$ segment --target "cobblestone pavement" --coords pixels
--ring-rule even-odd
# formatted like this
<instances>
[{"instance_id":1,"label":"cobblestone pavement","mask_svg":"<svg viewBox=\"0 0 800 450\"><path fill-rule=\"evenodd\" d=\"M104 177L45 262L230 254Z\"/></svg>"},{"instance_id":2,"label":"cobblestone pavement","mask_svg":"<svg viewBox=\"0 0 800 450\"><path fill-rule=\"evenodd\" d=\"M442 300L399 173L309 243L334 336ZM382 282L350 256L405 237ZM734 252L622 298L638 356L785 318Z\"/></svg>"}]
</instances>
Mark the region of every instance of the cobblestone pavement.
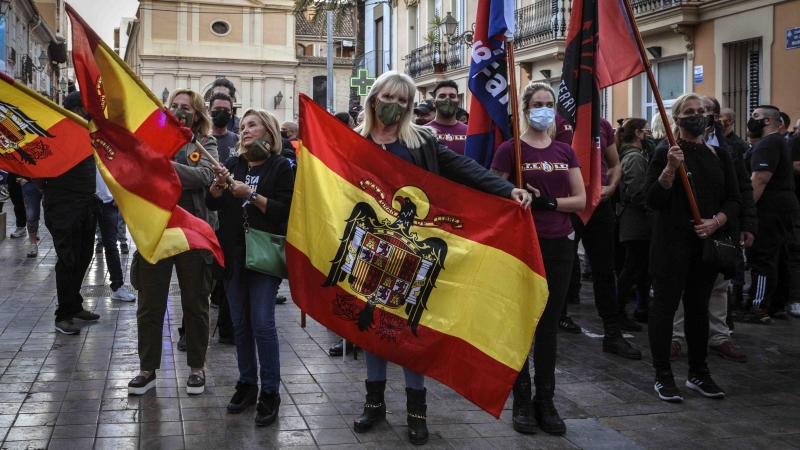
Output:
<instances>
[{"instance_id":1,"label":"cobblestone pavement","mask_svg":"<svg viewBox=\"0 0 800 450\"><path fill-rule=\"evenodd\" d=\"M55 302L54 251L45 227L38 258L26 258L27 239L6 239L0 243L0 435L3 449L32 448L70 449L291 448L391 449L412 447L407 441L402 371L392 364L387 385L388 421L365 435L352 432L352 423L363 403L365 370L363 359L327 357L326 350L338 338L309 318L307 328L300 328L300 311L291 302L277 306L282 372L280 420L268 428L255 428L253 408L237 416L224 410L238 380L234 346L210 342L205 394L188 397L184 386L188 371L185 354L176 350L177 327L181 320L180 300L171 296L164 336L162 369L158 374L157 388L140 397L128 397L126 384L138 369L135 303L114 302L103 289L87 287L85 308L101 315L99 323L86 325L79 336L66 336L53 332ZM569 427L566 436L519 435L511 428L510 400L499 422L441 384L427 379L430 440L424 448L487 449L547 448L626 449L642 448L775 449L800 447L800 389L793 384L800 379L800 352L797 336L800 321L780 322L771 326L737 325L735 341L748 355L748 364L734 363L709 355L712 374L728 395L724 400L706 399L683 387L684 403L674 404L659 401L652 390L653 376L645 332L633 333L632 342L645 353L644 361L629 361L601 353L601 324L585 287L582 305L571 308L575 321L586 328L584 335L561 335L559 341L556 406ZM96 258L84 282L85 286L101 286L108 281L102 258ZM684 353L674 366L679 387L684 383L688 364ZM212 309L212 326L218 310Z\"/></svg>"}]
</instances>

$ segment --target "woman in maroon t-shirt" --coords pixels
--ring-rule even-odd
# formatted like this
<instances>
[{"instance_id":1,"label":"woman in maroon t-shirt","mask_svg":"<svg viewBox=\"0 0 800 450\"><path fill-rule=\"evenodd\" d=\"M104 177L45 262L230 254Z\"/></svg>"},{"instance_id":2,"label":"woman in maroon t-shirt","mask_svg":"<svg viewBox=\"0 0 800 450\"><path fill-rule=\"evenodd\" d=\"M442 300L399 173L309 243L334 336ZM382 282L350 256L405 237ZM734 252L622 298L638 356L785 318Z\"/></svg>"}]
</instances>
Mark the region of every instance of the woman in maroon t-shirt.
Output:
<instances>
[{"instance_id":1,"label":"woman in maroon t-shirt","mask_svg":"<svg viewBox=\"0 0 800 450\"><path fill-rule=\"evenodd\" d=\"M534 433L537 423L543 431L554 434L564 434L566 429L553 404L555 380L556 339L560 314L567 292L573 260L573 229L569 214L585 209L586 196L577 156L570 146L555 140L555 93L549 85L542 83L531 83L524 90L521 103L528 127L521 137L521 161L524 183L535 196L531 206L548 283L549 299L535 332L534 355L536 397L531 400L531 383L528 361L524 365L514 385L513 421L515 430L522 433ZM499 146L492 163L492 171L505 179L517 172L512 140Z\"/></svg>"}]
</instances>

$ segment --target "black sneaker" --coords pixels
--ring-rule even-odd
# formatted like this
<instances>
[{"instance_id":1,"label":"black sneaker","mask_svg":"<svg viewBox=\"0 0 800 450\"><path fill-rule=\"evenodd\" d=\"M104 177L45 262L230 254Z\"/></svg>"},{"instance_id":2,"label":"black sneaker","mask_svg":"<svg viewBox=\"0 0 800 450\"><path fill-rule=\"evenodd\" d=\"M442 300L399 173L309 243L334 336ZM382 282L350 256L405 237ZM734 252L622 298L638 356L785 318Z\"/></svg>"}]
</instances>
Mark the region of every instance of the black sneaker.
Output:
<instances>
[{"instance_id":1,"label":"black sneaker","mask_svg":"<svg viewBox=\"0 0 800 450\"><path fill-rule=\"evenodd\" d=\"M123 244L120 245L120 252L125 255L129 254L129 249L128 245L123 243Z\"/></svg>"},{"instance_id":2,"label":"black sneaker","mask_svg":"<svg viewBox=\"0 0 800 450\"><path fill-rule=\"evenodd\" d=\"M633 321L641 323L648 323L649 319L649 311L648 309L644 310L641 310L635 309L632 314L632 317Z\"/></svg>"},{"instance_id":3,"label":"black sneaker","mask_svg":"<svg viewBox=\"0 0 800 450\"><path fill-rule=\"evenodd\" d=\"M640 351L632 346L620 333L615 337L609 337L607 334L603 339L603 352L615 354L624 358L636 360L642 359L642 355Z\"/></svg>"},{"instance_id":4,"label":"black sneaker","mask_svg":"<svg viewBox=\"0 0 800 450\"><path fill-rule=\"evenodd\" d=\"M227 406L227 412L234 414L238 414L242 412L252 405L255 405L258 399L259 389L257 385L251 385L240 382L237 382L235 393Z\"/></svg>"},{"instance_id":5,"label":"black sneaker","mask_svg":"<svg viewBox=\"0 0 800 450\"><path fill-rule=\"evenodd\" d=\"M709 372L707 370L703 372L694 372L690 370L685 386L700 393L704 396L710 398L721 398L725 396L725 394L722 390L712 379Z\"/></svg>"},{"instance_id":6,"label":"black sneaker","mask_svg":"<svg viewBox=\"0 0 800 450\"><path fill-rule=\"evenodd\" d=\"M79 313L74 315L73 318L75 320L79 320L85 322L94 322L99 321L100 315L83 310Z\"/></svg>"},{"instance_id":7,"label":"black sneaker","mask_svg":"<svg viewBox=\"0 0 800 450\"><path fill-rule=\"evenodd\" d=\"M287 297L283 296L277 296L276 299L276 304L285 304L287 301Z\"/></svg>"},{"instance_id":8,"label":"black sneaker","mask_svg":"<svg viewBox=\"0 0 800 450\"><path fill-rule=\"evenodd\" d=\"M657 373L654 386L654 389L657 393L660 399L671 402L682 402L683 399L675 383L674 378L671 372L667 371L661 373Z\"/></svg>"},{"instance_id":9,"label":"black sneaker","mask_svg":"<svg viewBox=\"0 0 800 450\"><path fill-rule=\"evenodd\" d=\"M563 330L570 333L575 334L579 334L582 332L582 328L574 323L570 315L565 315L560 318L558 326Z\"/></svg>"},{"instance_id":10,"label":"black sneaker","mask_svg":"<svg viewBox=\"0 0 800 450\"><path fill-rule=\"evenodd\" d=\"M773 310L775 311L771 311L767 314L772 318L778 320L788 320L789 318L788 314L783 310Z\"/></svg>"},{"instance_id":11,"label":"black sneaker","mask_svg":"<svg viewBox=\"0 0 800 450\"><path fill-rule=\"evenodd\" d=\"M156 374L154 369L147 378L140 375L138 375L131 380L128 384L128 391L129 395L142 395L155 386L156 380Z\"/></svg>"},{"instance_id":12,"label":"black sneaker","mask_svg":"<svg viewBox=\"0 0 800 450\"><path fill-rule=\"evenodd\" d=\"M73 320L69 319L70 320L55 321L55 330L63 334L68 335L74 335L79 334L81 330L78 326L74 324Z\"/></svg>"},{"instance_id":13,"label":"black sneaker","mask_svg":"<svg viewBox=\"0 0 800 450\"><path fill-rule=\"evenodd\" d=\"M98 242L95 247L95 253L100 254L104 253L103 252L103 247L102 243Z\"/></svg>"},{"instance_id":14,"label":"black sneaker","mask_svg":"<svg viewBox=\"0 0 800 450\"><path fill-rule=\"evenodd\" d=\"M620 316L619 322L619 326L621 330L628 331L633 331L635 332L642 331L643 327L637 323L632 320L625 314Z\"/></svg>"},{"instance_id":15,"label":"black sneaker","mask_svg":"<svg viewBox=\"0 0 800 450\"><path fill-rule=\"evenodd\" d=\"M218 339L218 343L222 344L226 344L235 345L235 338L231 336L232 337L222 336L220 333L220 337Z\"/></svg>"},{"instance_id":16,"label":"black sneaker","mask_svg":"<svg viewBox=\"0 0 800 450\"><path fill-rule=\"evenodd\" d=\"M741 317L741 321L751 323L765 325L772 325L772 319L768 313L765 309L753 309L749 311L745 311Z\"/></svg>"}]
</instances>

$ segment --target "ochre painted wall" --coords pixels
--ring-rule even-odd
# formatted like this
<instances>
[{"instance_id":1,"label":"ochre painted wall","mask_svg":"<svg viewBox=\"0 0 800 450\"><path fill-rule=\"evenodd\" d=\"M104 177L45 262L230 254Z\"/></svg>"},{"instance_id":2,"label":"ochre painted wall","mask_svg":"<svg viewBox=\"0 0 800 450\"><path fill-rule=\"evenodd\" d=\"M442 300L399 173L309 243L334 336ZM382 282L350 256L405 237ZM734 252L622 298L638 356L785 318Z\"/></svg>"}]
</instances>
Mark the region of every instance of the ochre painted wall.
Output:
<instances>
[{"instance_id":1,"label":"ochre painted wall","mask_svg":"<svg viewBox=\"0 0 800 450\"><path fill-rule=\"evenodd\" d=\"M775 5L774 10L774 39L771 51L772 59L771 75L770 80L772 88L771 103L789 115L794 125L800 117L800 82L798 82L798 67L800 67L800 49L786 50L786 41L785 34L787 29L800 26L800 1L792 1Z\"/></svg>"},{"instance_id":2,"label":"ochre painted wall","mask_svg":"<svg viewBox=\"0 0 800 450\"><path fill-rule=\"evenodd\" d=\"M204 41L231 43L237 43L241 44L243 40L243 15L232 14L233 9L228 9L220 11L225 14L220 14L215 10L203 6L199 15L199 40ZM210 28L211 24L218 20L227 21L231 27L230 33L225 36L219 36L213 33Z\"/></svg>"},{"instance_id":3,"label":"ochre painted wall","mask_svg":"<svg viewBox=\"0 0 800 450\"><path fill-rule=\"evenodd\" d=\"M716 59L722 55L715 55L714 34L714 21L709 21L696 26L694 37L694 61L688 61L688 65L687 69L691 77L693 85L693 92L700 95L716 96L715 89ZM703 65L704 75L704 80L702 84L694 84L694 66Z\"/></svg>"},{"instance_id":4,"label":"ochre painted wall","mask_svg":"<svg viewBox=\"0 0 800 450\"><path fill-rule=\"evenodd\" d=\"M173 41L177 40L178 36L177 28L178 26L178 15L174 8L170 8L171 5L159 4L157 10L152 10L152 39L160 39ZM167 9L173 9L168 11Z\"/></svg>"},{"instance_id":5,"label":"ochre painted wall","mask_svg":"<svg viewBox=\"0 0 800 450\"><path fill-rule=\"evenodd\" d=\"M621 83L617 84L612 87L612 116L613 120L611 120L612 124L616 124L616 118L628 118L628 88L629 82L626 81Z\"/></svg>"},{"instance_id":6,"label":"ochre painted wall","mask_svg":"<svg viewBox=\"0 0 800 450\"><path fill-rule=\"evenodd\" d=\"M286 45L287 20L285 15L275 13L271 11L262 15L263 19L263 27L264 31L263 36L263 43L266 45Z\"/></svg>"}]
</instances>

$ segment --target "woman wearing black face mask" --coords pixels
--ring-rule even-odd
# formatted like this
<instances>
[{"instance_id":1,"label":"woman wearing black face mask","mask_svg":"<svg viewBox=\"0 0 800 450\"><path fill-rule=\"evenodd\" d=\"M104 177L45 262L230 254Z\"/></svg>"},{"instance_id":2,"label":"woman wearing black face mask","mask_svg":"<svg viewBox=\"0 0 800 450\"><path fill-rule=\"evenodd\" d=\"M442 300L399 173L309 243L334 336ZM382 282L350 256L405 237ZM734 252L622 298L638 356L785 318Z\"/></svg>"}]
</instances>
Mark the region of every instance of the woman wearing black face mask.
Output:
<instances>
[{"instance_id":1,"label":"woman wearing black face mask","mask_svg":"<svg viewBox=\"0 0 800 450\"><path fill-rule=\"evenodd\" d=\"M525 190L517 189L510 183L494 175L469 158L456 154L437 140L431 129L412 124L412 113L409 107L409 102L418 90L409 75L391 71L378 77L365 101L365 121L354 130L401 159L433 173L452 179L484 192L518 201L526 208L530 205L531 197ZM367 392L363 413L354 423L354 430L359 433L368 431L373 425L386 418L386 405L384 401L388 360L365 351L367 374L366 386ZM428 438L426 422L426 391L422 374L404 368L406 386L408 434L412 444L424 444ZM404 163L398 162L398 170L402 170Z\"/></svg>"},{"instance_id":2,"label":"woman wearing black face mask","mask_svg":"<svg viewBox=\"0 0 800 450\"><path fill-rule=\"evenodd\" d=\"M622 176L619 187L620 202L617 206L617 215L619 222L619 240L623 247L622 251L625 255L624 266L617 280L617 298L621 316L627 315L626 310L627 295L633 285L637 286L636 293L637 303L633 319L646 321L650 284L647 268L651 237L652 233L646 210L644 184L650 154L654 151L655 145L646 120L638 118L632 118L624 121L616 132L616 140L621 160Z\"/></svg>"},{"instance_id":3,"label":"woman wearing black face mask","mask_svg":"<svg viewBox=\"0 0 800 450\"><path fill-rule=\"evenodd\" d=\"M741 199L732 160L729 154L703 142L702 137L707 124L702 100L696 94L684 94L673 105L674 131L678 145L668 149L661 147L654 152L645 181L645 199L647 206L655 211L650 258L650 270L653 280L654 297L649 314L649 336L653 363L656 373L654 388L663 401L683 401L675 383L669 359L674 316L679 303L683 302L685 314L685 333L688 346L689 368L686 386L707 397L724 397L724 392L712 379L706 362L709 330L708 311L709 299L720 268L703 260L704 241L709 238L724 238L729 232L728 221L737 220ZM690 174L696 201L703 223L694 223L682 183L676 179L681 162Z\"/></svg>"}]
</instances>

